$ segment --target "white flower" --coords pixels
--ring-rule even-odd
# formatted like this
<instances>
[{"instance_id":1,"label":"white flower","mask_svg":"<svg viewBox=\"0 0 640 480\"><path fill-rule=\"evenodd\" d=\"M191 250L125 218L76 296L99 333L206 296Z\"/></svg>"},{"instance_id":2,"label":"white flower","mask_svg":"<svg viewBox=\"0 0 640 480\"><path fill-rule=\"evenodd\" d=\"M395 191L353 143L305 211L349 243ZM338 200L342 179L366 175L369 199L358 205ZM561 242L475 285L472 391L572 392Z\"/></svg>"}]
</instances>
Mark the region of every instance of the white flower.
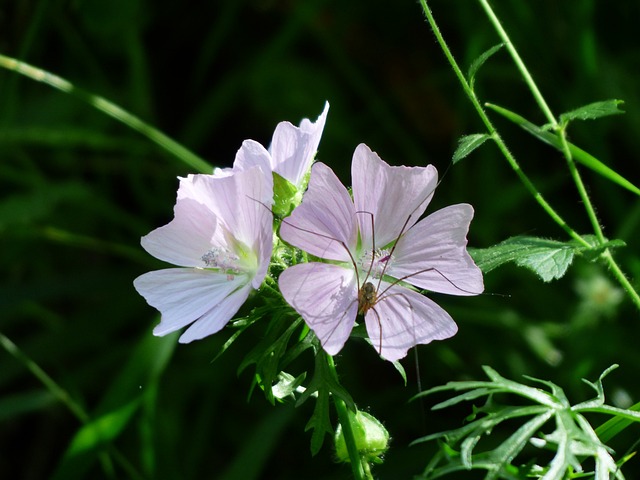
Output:
<instances>
[{"instance_id":1,"label":"white flower","mask_svg":"<svg viewBox=\"0 0 640 480\"><path fill-rule=\"evenodd\" d=\"M272 204L273 190L272 178L257 165L229 176L193 175L181 179L174 211L174 218L170 223L151 232L141 239L142 246L155 257L181 267L150 272L142 275L134 281L135 288L150 304L162 313L161 322L154 330L154 334L161 336L190 325L180 338L180 343L187 343L217 332L223 328L246 300L252 290L259 288L267 272L272 251L272 215L268 206Z\"/></svg>"}]
</instances>

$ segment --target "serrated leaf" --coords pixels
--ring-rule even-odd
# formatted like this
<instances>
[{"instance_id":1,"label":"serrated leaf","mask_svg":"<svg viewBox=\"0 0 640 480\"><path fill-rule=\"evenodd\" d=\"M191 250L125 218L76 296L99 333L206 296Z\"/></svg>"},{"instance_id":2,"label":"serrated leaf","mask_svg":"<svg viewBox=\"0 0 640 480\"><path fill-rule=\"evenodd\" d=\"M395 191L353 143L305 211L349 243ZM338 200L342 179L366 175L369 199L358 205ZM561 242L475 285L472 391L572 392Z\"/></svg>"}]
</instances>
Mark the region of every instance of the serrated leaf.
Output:
<instances>
[{"instance_id":1,"label":"serrated leaf","mask_svg":"<svg viewBox=\"0 0 640 480\"><path fill-rule=\"evenodd\" d=\"M468 73L468 81L472 90L473 90L475 81L475 77L477 73L482 66L488 59L502 48L505 45L501 43L496 45L492 47L487 50L474 60L470 66Z\"/></svg>"},{"instance_id":2,"label":"serrated leaf","mask_svg":"<svg viewBox=\"0 0 640 480\"><path fill-rule=\"evenodd\" d=\"M607 116L625 113L624 111L618 108L618 106L624 104L624 101L615 99L596 102L586 105L560 115L560 121L564 124L574 120L591 120Z\"/></svg>"},{"instance_id":3,"label":"serrated leaf","mask_svg":"<svg viewBox=\"0 0 640 480\"><path fill-rule=\"evenodd\" d=\"M454 164L467 156L480 146L487 140L492 137L488 134L471 134L461 137L458 142L458 145L453 155L452 160Z\"/></svg>"},{"instance_id":4,"label":"serrated leaf","mask_svg":"<svg viewBox=\"0 0 640 480\"><path fill-rule=\"evenodd\" d=\"M508 239L492 247L485 249L469 249L470 254L483 273L487 273L505 263L514 262L518 265L530 269L546 282L561 278L573 261L574 255L578 247L569 241L565 243L558 241L528 236L516 236Z\"/></svg>"},{"instance_id":5,"label":"serrated leaf","mask_svg":"<svg viewBox=\"0 0 640 480\"><path fill-rule=\"evenodd\" d=\"M567 142L571 155L573 159L607 179L640 196L640 189L635 185L607 166L599 160L583 150L569 142ZM486 106L503 116L527 131L535 137L561 151L562 151L562 143L558 137L553 133L549 132L527 120L523 117L502 107L491 104L486 104Z\"/></svg>"},{"instance_id":6,"label":"serrated leaf","mask_svg":"<svg viewBox=\"0 0 640 480\"><path fill-rule=\"evenodd\" d=\"M326 434L333 434L333 427L330 420L329 411L329 403L330 395L336 395L344 401L348 409L355 411L355 405L350 395L333 377L328 367L325 354L322 352L315 356L315 367L313 376L305 391L296 402L296 406L300 405L317 392L316 404L312 415L305 428L306 431L312 428L311 451L314 456L320 451Z\"/></svg>"},{"instance_id":7,"label":"serrated leaf","mask_svg":"<svg viewBox=\"0 0 640 480\"><path fill-rule=\"evenodd\" d=\"M301 317L297 317L292 323L291 318L291 312L288 310L279 310L275 309L272 313L270 321L270 328L263 338L245 358L237 370L239 374L247 367L252 364L256 365L256 375L259 380L260 386L264 392L267 399L270 403L275 404L275 398L273 394L272 387L278 381L278 377L283 367L281 360L286 353L291 336L300 325L302 321Z\"/></svg>"}]
</instances>

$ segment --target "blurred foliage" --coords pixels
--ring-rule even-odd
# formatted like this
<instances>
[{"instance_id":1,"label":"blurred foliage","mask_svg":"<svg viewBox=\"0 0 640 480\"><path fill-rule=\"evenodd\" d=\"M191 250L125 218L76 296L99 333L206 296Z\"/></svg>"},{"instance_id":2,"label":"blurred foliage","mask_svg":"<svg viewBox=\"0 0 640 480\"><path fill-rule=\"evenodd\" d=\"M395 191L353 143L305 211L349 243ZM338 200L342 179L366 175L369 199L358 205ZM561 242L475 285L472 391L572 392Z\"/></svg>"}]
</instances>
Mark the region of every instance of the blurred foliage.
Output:
<instances>
[{"instance_id":1,"label":"blurred foliage","mask_svg":"<svg viewBox=\"0 0 640 480\"><path fill-rule=\"evenodd\" d=\"M171 219L178 177L193 172L135 132L68 96L10 72L0 70L0 264L0 330L54 379L113 441L98 461L76 466L64 461L69 448L82 448L83 424L16 358L0 350L0 478L40 479L58 472L59 478L133 478L129 466L144 478L293 479L351 478L348 466L335 464L328 446L312 458L304 427L313 406L271 405L255 391L249 399L250 373L235 374L246 353L260 340L250 328L221 357L211 362L230 335L228 331L187 346L150 336L158 316L131 287L134 277L162 265L140 249L139 237ZM277 121L317 117L326 99L332 104L318 157L347 179L353 148L363 141L391 164L434 164L444 177L429 211L457 201L473 203L476 214L469 237L471 246L485 248L517 234L567 240L524 191L495 148L488 143L448 170L459 136L482 130L414 2L222 0L192 4L144 0L6 0L0 3L0 52L55 73L86 90L114 101L218 166L229 165L245 137L268 143ZM593 378L614 362L622 366L607 382L613 404L624 408L640 399L638 352L633 340L640 335L639 315L598 265L577 259L562 280L544 284L532 273L510 264L486 275L486 295L475 298L436 297L461 326L456 338L417 349L423 388L480 376L485 364L516 380L525 374L558 383L570 399L585 397L583 378ZM637 133L640 129L640 95L635 74L640 57L636 24L640 14L639 2L498 0L493 5L556 114L608 97L625 100L625 115L570 126L570 141L638 184ZM351 341L336 360L342 383L362 410L370 409L392 434L391 448L376 473L381 479L409 478L423 469L435 445L407 446L418 437L451 428L467 411L431 412L421 403L406 403L419 390L412 358L406 360L408 387L390 364L381 361L363 341ZM495 115L495 121L516 157L547 197L578 231L586 233L588 223L558 152ZM584 176L608 238L627 242L615 253L632 278L640 277L639 238L640 208L637 197L586 170ZM431 7L458 60L465 66L499 41L477 5L471 1L433 0ZM476 88L482 100L502 105L539 124L544 122L506 54L502 50L491 57L476 75ZM613 447L625 452L638 436L630 429L614 439ZM640 472L636 458L626 464L629 479Z\"/></svg>"}]
</instances>

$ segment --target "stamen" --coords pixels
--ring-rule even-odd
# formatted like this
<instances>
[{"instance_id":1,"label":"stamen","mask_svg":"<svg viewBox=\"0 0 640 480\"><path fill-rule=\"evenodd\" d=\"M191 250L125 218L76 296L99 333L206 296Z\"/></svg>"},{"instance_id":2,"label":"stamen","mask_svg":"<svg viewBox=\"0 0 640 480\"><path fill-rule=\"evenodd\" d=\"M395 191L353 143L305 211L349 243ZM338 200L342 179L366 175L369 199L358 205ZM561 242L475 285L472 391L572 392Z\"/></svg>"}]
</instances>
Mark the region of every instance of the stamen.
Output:
<instances>
[{"instance_id":1,"label":"stamen","mask_svg":"<svg viewBox=\"0 0 640 480\"><path fill-rule=\"evenodd\" d=\"M204 254L201 258L207 268L217 268L230 273L231 279L233 279L231 273L239 273L239 267L238 265L239 257L226 249L221 247L214 247Z\"/></svg>"},{"instance_id":2,"label":"stamen","mask_svg":"<svg viewBox=\"0 0 640 480\"><path fill-rule=\"evenodd\" d=\"M388 249L377 249L374 251L370 250L366 251L361 257L359 263L360 268L367 273L371 268L371 276L378 279L383 273L386 267L388 269L388 264L393 261L393 257Z\"/></svg>"}]
</instances>

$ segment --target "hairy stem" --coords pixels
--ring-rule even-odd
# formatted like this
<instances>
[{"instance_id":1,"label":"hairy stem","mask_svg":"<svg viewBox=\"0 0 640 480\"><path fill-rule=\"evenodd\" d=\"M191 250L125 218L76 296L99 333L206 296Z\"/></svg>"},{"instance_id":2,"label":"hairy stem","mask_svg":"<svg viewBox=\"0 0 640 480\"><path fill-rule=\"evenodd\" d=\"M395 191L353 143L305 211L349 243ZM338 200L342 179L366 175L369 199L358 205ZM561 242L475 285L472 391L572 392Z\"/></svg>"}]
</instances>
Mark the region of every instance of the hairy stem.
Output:
<instances>
[{"instance_id":1,"label":"hairy stem","mask_svg":"<svg viewBox=\"0 0 640 480\"><path fill-rule=\"evenodd\" d=\"M492 138L501 152L526 188L549 216L572 238L576 240L585 246L589 246L588 242L584 239L568 225L566 221L560 216L543 197L542 195L525 173L523 172L515 158L511 153L487 115L470 85L461 70L442 35L436 22L434 17L427 4L427 0L420 0L420 4L441 48L463 88L465 93L471 102Z\"/></svg>"},{"instance_id":2,"label":"hairy stem","mask_svg":"<svg viewBox=\"0 0 640 480\"><path fill-rule=\"evenodd\" d=\"M561 143L561 149L571 175L594 232L600 244L604 244L606 239L594 208L569 147L566 130L567 124L560 125L548 105L505 30L489 4L487 0L478 0L508 51L522 76L536 102L556 133ZM640 309L640 297L627 278L613 257L610 250L606 249L601 257L607 264L611 272L628 294L635 305Z\"/></svg>"},{"instance_id":3,"label":"hairy stem","mask_svg":"<svg viewBox=\"0 0 640 480\"><path fill-rule=\"evenodd\" d=\"M336 409L347 449L354 478L358 480L373 480L369 467L365 460L360 456L354 435L351 420L353 415L350 415L345 402L341 399L334 395L333 398ZM319 354L326 355L329 368L336 381L338 380L335 364L332 357L323 352Z\"/></svg>"}]
</instances>

